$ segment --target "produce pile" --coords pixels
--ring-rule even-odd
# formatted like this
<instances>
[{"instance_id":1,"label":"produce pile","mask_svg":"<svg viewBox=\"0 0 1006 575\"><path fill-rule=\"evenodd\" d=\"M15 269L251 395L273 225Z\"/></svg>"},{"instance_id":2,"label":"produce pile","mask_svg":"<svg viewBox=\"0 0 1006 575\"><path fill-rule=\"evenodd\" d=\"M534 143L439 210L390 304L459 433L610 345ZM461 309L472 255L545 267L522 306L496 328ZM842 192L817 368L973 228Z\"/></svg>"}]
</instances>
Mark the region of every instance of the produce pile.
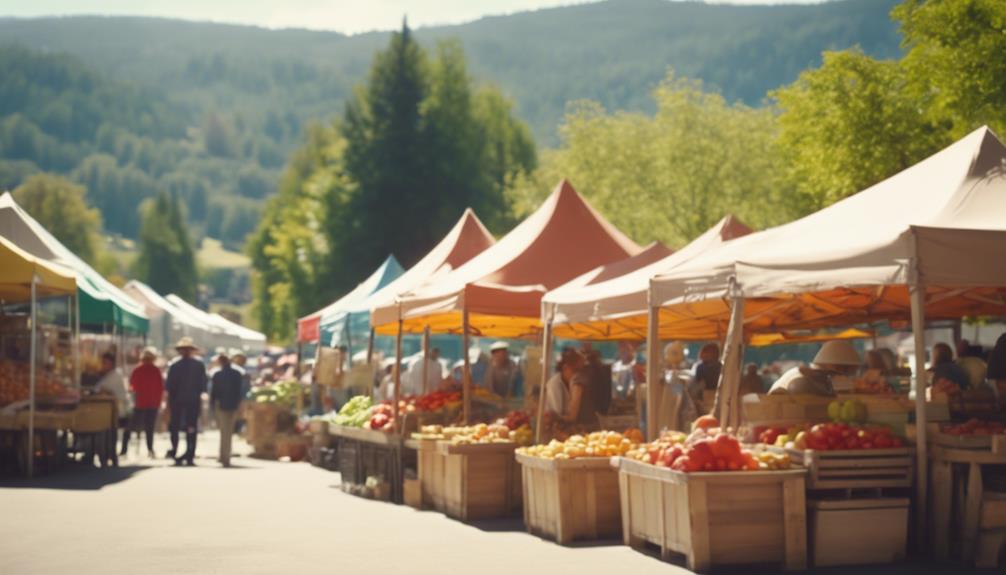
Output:
<instances>
[{"instance_id":1,"label":"produce pile","mask_svg":"<svg viewBox=\"0 0 1006 575\"><path fill-rule=\"evenodd\" d=\"M338 412L331 420L331 423L349 427L362 427L371 420L372 412L372 399L368 396L356 396L349 400Z\"/></svg>"},{"instance_id":2,"label":"produce pile","mask_svg":"<svg viewBox=\"0 0 1006 575\"><path fill-rule=\"evenodd\" d=\"M585 435L575 435L562 442L554 439L547 444L519 448L516 452L524 455L549 459L556 459L561 460L588 457L608 457L625 455L642 441L642 433L637 429L630 429L623 433L611 431L598 431Z\"/></svg>"},{"instance_id":3,"label":"produce pile","mask_svg":"<svg viewBox=\"0 0 1006 575\"><path fill-rule=\"evenodd\" d=\"M861 423L866 421L867 417L867 408L865 404L857 400L851 399L844 401L833 401L829 404L827 409L829 418L834 422L839 423Z\"/></svg>"},{"instance_id":4,"label":"produce pile","mask_svg":"<svg viewBox=\"0 0 1006 575\"><path fill-rule=\"evenodd\" d=\"M810 426L800 426L788 428L772 427L761 431L758 436L760 443L791 449L809 449L825 451L834 450L858 450L899 448L904 446L904 440L894 434L889 427L881 425L863 425L843 423L826 423Z\"/></svg>"},{"instance_id":5,"label":"produce pile","mask_svg":"<svg viewBox=\"0 0 1006 575\"><path fill-rule=\"evenodd\" d=\"M251 399L259 403L265 403L274 404L280 407L291 409L296 405L298 394L302 396L303 400L307 400L308 390L306 386L294 380L286 380L269 385L254 388L249 394Z\"/></svg>"},{"instance_id":6,"label":"produce pile","mask_svg":"<svg viewBox=\"0 0 1006 575\"><path fill-rule=\"evenodd\" d=\"M387 404L382 404L375 406L370 409L370 419L361 426L365 428L380 431L386 431L391 432L394 428L394 416L392 407Z\"/></svg>"},{"instance_id":7,"label":"produce pile","mask_svg":"<svg viewBox=\"0 0 1006 575\"><path fill-rule=\"evenodd\" d=\"M756 452L742 448L740 441L732 433L721 431L718 427L698 427L687 437L678 432L667 433L656 441L641 445L626 453L626 457L653 465L664 467L687 473L692 472L759 471L788 469L791 464L789 456L762 451Z\"/></svg>"},{"instance_id":8,"label":"produce pile","mask_svg":"<svg viewBox=\"0 0 1006 575\"><path fill-rule=\"evenodd\" d=\"M415 411L426 412L432 412L447 408L448 409L457 408L461 406L462 402L462 395L460 391L435 391L421 396L409 398L407 405L412 404Z\"/></svg>"},{"instance_id":9,"label":"produce pile","mask_svg":"<svg viewBox=\"0 0 1006 575\"><path fill-rule=\"evenodd\" d=\"M533 440L533 432L528 424L512 430L502 424L489 424L481 423L469 426L455 426L425 425L421 427L419 432L412 435L414 439L448 440L455 444L483 444L512 442L521 445L529 445Z\"/></svg>"},{"instance_id":10,"label":"produce pile","mask_svg":"<svg viewBox=\"0 0 1006 575\"><path fill-rule=\"evenodd\" d=\"M1006 426L1000 422L990 422L973 418L962 424L943 424L939 427L941 432L950 435L975 436L987 436L1006 433Z\"/></svg>"},{"instance_id":11,"label":"produce pile","mask_svg":"<svg viewBox=\"0 0 1006 575\"><path fill-rule=\"evenodd\" d=\"M503 417L496 420L493 424L501 425L505 425L508 429L513 430L526 426L530 426L530 417L526 412L515 410L508 413Z\"/></svg>"},{"instance_id":12,"label":"produce pile","mask_svg":"<svg viewBox=\"0 0 1006 575\"><path fill-rule=\"evenodd\" d=\"M30 377L29 365L26 363L0 362L0 406L29 399L30 391L29 387ZM66 396L71 391L51 374L39 369L36 373L36 398L52 398Z\"/></svg>"}]
</instances>

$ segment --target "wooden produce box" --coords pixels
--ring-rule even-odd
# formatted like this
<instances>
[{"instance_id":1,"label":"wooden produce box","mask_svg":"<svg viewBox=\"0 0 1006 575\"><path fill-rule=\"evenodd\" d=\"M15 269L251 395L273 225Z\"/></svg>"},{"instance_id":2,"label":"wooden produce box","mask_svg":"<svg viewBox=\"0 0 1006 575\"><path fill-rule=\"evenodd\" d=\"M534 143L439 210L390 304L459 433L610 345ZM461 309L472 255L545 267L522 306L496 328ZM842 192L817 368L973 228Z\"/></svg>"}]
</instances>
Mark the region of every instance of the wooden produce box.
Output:
<instances>
[{"instance_id":1,"label":"wooden produce box","mask_svg":"<svg viewBox=\"0 0 1006 575\"><path fill-rule=\"evenodd\" d=\"M517 444L512 442L481 444L466 444L456 445L442 439L437 444L438 451L445 457L444 500L445 511L448 516L465 521L504 517L519 513L521 506L521 482L519 478L519 470L514 455Z\"/></svg>"},{"instance_id":2,"label":"wooden produce box","mask_svg":"<svg viewBox=\"0 0 1006 575\"><path fill-rule=\"evenodd\" d=\"M998 455L1006 455L1006 434L998 434L993 436L992 435L991 449L992 453Z\"/></svg>"},{"instance_id":3,"label":"wooden produce box","mask_svg":"<svg viewBox=\"0 0 1006 575\"><path fill-rule=\"evenodd\" d=\"M812 490L911 487L914 473L913 449L908 447L887 449L839 450L832 451L787 449L782 450L790 455L794 464L802 465L808 469L807 488ZM778 452L780 448L770 448Z\"/></svg>"},{"instance_id":4,"label":"wooden produce box","mask_svg":"<svg viewBox=\"0 0 1006 575\"><path fill-rule=\"evenodd\" d=\"M813 567L896 563L903 560L906 553L910 501L906 498L874 498L868 499L814 500L809 502L809 536Z\"/></svg>"},{"instance_id":5,"label":"wooden produce box","mask_svg":"<svg viewBox=\"0 0 1006 575\"><path fill-rule=\"evenodd\" d=\"M447 456L439 451L437 447L438 440L432 439L411 439L406 442L406 446L416 449L417 455L417 468L422 500L422 508L435 510L441 512L446 512L445 487L445 473Z\"/></svg>"},{"instance_id":6,"label":"wooden produce box","mask_svg":"<svg viewBox=\"0 0 1006 575\"><path fill-rule=\"evenodd\" d=\"M807 568L807 536L805 482L806 470L683 473L621 457L619 464L619 483L624 542L637 549L647 542L660 546L662 559L668 560L673 553L684 554L689 570L703 572L714 566L733 564L780 563L788 570L801 570Z\"/></svg>"},{"instance_id":7,"label":"wooden produce box","mask_svg":"<svg viewBox=\"0 0 1006 575\"><path fill-rule=\"evenodd\" d=\"M564 545L576 540L594 540L620 537L622 529L617 470L611 466L610 457L593 457L563 460L547 459L518 454L515 459L522 467L524 522L529 532L551 538Z\"/></svg>"},{"instance_id":8,"label":"wooden produce box","mask_svg":"<svg viewBox=\"0 0 1006 575\"><path fill-rule=\"evenodd\" d=\"M742 398L742 418L749 425L755 425L769 422L794 423L829 421L827 410L829 404L834 398L805 395L794 395L782 394L774 395L762 394L758 395L748 394Z\"/></svg>"},{"instance_id":9,"label":"wooden produce box","mask_svg":"<svg viewBox=\"0 0 1006 575\"><path fill-rule=\"evenodd\" d=\"M298 435L290 434L281 434L276 436L275 441L275 455L277 459L287 457L292 462L304 461L307 457L308 443L307 438Z\"/></svg>"},{"instance_id":10,"label":"wooden produce box","mask_svg":"<svg viewBox=\"0 0 1006 575\"><path fill-rule=\"evenodd\" d=\"M420 481L417 479L403 479L403 498L405 505L406 505L415 509L423 509L423 499Z\"/></svg>"}]
</instances>

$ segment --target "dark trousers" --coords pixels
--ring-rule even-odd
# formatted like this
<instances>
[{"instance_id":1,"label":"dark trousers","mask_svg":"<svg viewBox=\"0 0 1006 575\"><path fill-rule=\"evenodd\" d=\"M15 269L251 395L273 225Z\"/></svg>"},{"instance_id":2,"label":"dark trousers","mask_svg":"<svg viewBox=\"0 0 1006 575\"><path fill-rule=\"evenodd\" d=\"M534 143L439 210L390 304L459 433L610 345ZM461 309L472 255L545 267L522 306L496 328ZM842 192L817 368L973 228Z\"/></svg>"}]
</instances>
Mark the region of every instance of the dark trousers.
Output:
<instances>
[{"instance_id":1,"label":"dark trousers","mask_svg":"<svg viewBox=\"0 0 1006 575\"><path fill-rule=\"evenodd\" d=\"M193 462L195 456L197 435L198 420L200 412L200 406L197 402L193 404L173 404L170 408L170 420L169 427L172 451L177 459ZM179 436L181 432L185 432L186 444L186 452L179 457L178 452Z\"/></svg>"},{"instance_id":2,"label":"dark trousers","mask_svg":"<svg viewBox=\"0 0 1006 575\"><path fill-rule=\"evenodd\" d=\"M148 451L153 451L153 443L156 421L158 412L158 408L135 408L133 413L132 428L139 436L141 431L145 432ZM124 452L128 443L130 431L131 430L127 429L123 445Z\"/></svg>"}]
</instances>

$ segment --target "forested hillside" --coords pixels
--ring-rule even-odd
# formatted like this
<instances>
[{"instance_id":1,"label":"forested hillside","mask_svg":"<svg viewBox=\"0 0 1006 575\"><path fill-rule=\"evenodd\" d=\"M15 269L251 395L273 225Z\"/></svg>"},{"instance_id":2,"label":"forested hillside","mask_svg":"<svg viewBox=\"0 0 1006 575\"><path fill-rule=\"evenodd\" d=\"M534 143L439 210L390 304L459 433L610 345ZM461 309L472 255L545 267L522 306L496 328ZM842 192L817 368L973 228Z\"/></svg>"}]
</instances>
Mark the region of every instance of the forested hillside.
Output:
<instances>
[{"instance_id":1,"label":"forested hillside","mask_svg":"<svg viewBox=\"0 0 1006 575\"><path fill-rule=\"evenodd\" d=\"M338 117L353 86L363 80L374 52L388 42L387 32L349 36L328 32L285 30L143 18L66 17L29 20L0 19L0 46L24 45L2 49L0 61L0 186L13 188L26 174L41 170L65 173L87 186L89 201L101 209L107 230L135 238L138 228L137 205L160 189L172 191L183 199L195 232L221 238L238 248L257 220L262 199L275 191L280 171L309 121ZM488 18L470 24L419 29L416 38L427 47L444 38L460 38L476 81L495 83L515 101L517 116L527 121L540 144L557 144L557 128L569 101L588 98L611 110L653 111L652 91L671 66L680 75L700 79L730 100L759 106L767 91L793 81L801 70L819 64L822 50L860 45L866 54L881 58L897 56L899 36L887 13L896 0L853 0L801 6L732 6L658 0L616 0Z\"/></svg>"}]
</instances>

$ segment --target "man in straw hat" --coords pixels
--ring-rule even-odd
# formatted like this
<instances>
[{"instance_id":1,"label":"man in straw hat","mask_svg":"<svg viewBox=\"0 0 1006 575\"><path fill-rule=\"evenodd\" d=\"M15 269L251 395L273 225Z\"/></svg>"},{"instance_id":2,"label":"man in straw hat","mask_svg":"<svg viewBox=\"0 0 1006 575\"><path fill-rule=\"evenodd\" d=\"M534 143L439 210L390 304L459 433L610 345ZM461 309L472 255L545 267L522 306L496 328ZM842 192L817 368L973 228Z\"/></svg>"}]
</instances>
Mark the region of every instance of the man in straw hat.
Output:
<instances>
[{"instance_id":1,"label":"man in straw hat","mask_svg":"<svg viewBox=\"0 0 1006 575\"><path fill-rule=\"evenodd\" d=\"M169 368L166 383L169 407L171 414L170 426L171 448L170 456L174 457L176 466L186 464L193 467L196 447L198 419L200 414L201 396L207 389L207 376L204 364L193 356L197 349L192 339L188 337L182 337L175 347L180 356ZM178 456L179 433L185 430L186 440L186 451L182 456Z\"/></svg>"},{"instance_id":2,"label":"man in straw hat","mask_svg":"<svg viewBox=\"0 0 1006 575\"><path fill-rule=\"evenodd\" d=\"M224 353L218 353L217 358L218 368L213 375L210 402L211 408L215 415L220 435L219 461L226 467L230 467L231 443L237 413L242 397L242 374L231 365L230 358Z\"/></svg>"},{"instance_id":3,"label":"man in straw hat","mask_svg":"<svg viewBox=\"0 0 1006 575\"><path fill-rule=\"evenodd\" d=\"M855 375L862 366L862 360L852 344L845 340L833 340L827 342L822 346L809 367L795 367L787 371L772 386L768 394L804 394L826 396L835 395L832 378Z\"/></svg>"},{"instance_id":4,"label":"man in straw hat","mask_svg":"<svg viewBox=\"0 0 1006 575\"><path fill-rule=\"evenodd\" d=\"M153 439L157 415L160 408L164 392L164 383L161 371L155 364L157 357L157 350L153 347L148 347L143 350L140 364L134 368L130 376L129 384L135 398L133 416L133 426L139 438L140 429L145 432L149 458L154 458Z\"/></svg>"}]
</instances>

